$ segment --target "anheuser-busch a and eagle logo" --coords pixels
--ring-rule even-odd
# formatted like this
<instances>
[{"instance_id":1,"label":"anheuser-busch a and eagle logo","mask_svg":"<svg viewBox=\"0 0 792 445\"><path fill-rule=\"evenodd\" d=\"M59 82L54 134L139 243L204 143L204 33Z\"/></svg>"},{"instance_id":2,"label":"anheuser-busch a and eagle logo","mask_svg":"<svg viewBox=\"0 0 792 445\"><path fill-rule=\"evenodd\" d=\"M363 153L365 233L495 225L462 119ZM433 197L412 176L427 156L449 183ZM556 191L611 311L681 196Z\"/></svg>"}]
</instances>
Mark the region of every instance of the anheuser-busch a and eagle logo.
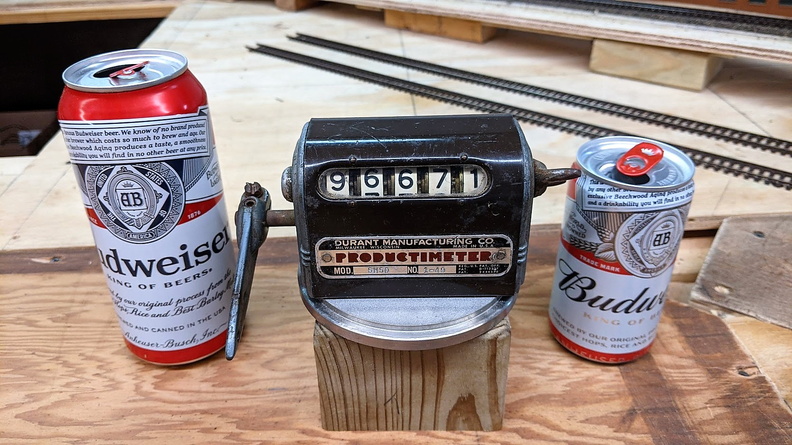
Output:
<instances>
[{"instance_id":1,"label":"anheuser-busch a and eagle logo","mask_svg":"<svg viewBox=\"0 0 792 445\"><path fill-rule=\"evenodd\" d=\"M185 205L185 191L179 176L167 163L156 163L129 165L110 165L88 166L85 175L86 187L88 197L98 218L115 237L131 243L148 243L163 238L177 225Z\"/></svg>"}]
</instances>

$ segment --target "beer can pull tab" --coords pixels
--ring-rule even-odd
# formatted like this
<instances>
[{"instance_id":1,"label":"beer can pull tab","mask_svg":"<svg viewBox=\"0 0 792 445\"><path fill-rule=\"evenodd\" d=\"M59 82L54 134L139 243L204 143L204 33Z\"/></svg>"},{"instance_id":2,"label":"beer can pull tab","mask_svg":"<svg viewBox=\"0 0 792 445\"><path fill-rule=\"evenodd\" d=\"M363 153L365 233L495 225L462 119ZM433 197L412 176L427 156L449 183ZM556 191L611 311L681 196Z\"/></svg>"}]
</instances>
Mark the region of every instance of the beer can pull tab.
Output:
<instances>
[{"instance_id":1,"label":"beer can pull tab","mask_svg":"<svg viewBox=\"0 0 792 445\"><path fill-rule=\"evenodd\" d=\"M619 172L625 175L633 177L643 175L649 172L663 157L664 153L662 149L656 145L649 142L641 142L629 150L617 160L616 167Z\"/></svg>"},{"instance_id":2,"label":"beer can pull tab","mask_svg":"<svg viewBox=\"0 0 792 445\"><path fill-rule=\"evenodd\" d=\"M134 74L142 69L146 65L150 62L149 61L146 61L121 69L110 74L108 77L113 78L120 76L129 76Z\"/></svg>"}]
</instances>

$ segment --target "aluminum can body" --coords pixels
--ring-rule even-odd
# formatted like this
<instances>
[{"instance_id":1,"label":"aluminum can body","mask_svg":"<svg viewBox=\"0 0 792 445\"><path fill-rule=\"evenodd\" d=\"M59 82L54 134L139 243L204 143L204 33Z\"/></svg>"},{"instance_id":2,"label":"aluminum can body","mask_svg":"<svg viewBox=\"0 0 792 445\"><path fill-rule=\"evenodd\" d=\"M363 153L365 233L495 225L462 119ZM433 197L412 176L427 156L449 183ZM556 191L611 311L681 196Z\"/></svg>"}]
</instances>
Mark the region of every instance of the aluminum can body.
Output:
<instances>
[{"instance_id":1,"label":"aluminum can body","mask_svg":"<svg viewBox=\"0 0 792 445\"><path fill-rule=\"evenodd\" d=\"M63 72L65 86L59 103L58 116L113 304L126 345L133 354L150 363L173 365L197 361L222 349L225 343L235 261L205 90L187 68L187 61L181 54L160 50L128 50L98 55L76 63Z\"/></svg>"},{"instance_id":2,"label":"aluminum can body","mask_svg":"<svg viewBox=\"0 0 792 445\"><path fill-rule=\"evenodd\" d=\"M648 352L655 338L674 264L694 190L692 161L676 148L659 142L630 137L617 136L593 140L580 147L575 164L584 174L569 185L560 245L557 257L549 310L550 327L553 335L566 349L584 358L597 362L617 364L635 360ZM664 155L661 162L640 178L625 178L614 171L617 160L633 147L646 143L662 148Z\"/></svg>"}]
</instances>

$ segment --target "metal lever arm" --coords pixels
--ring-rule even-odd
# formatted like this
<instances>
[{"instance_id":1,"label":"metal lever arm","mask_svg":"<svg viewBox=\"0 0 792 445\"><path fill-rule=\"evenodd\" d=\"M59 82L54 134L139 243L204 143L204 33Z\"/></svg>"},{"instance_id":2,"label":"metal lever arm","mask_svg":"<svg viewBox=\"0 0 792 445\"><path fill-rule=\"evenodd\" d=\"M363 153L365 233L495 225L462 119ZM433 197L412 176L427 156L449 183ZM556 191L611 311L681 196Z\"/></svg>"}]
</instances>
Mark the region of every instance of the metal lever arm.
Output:
<instances>
[{"instance_id":1,"label":"metal lever arm","mask_svg":"<svg viewBox=\"0 0 792 445\"><path fill-rule=\"evenodd\" d=\"M566 168L548 169L545 164L535 159L534 158L533 163L534 183L533 198L540 196L545 192L548 187L560 185L568 181L579 177L581 173L580 169L571 168Z\"/></svg>"},{"instance_id":2,"label":"metal lever arm","mask_svg":"<svg viewBox=\"0 0 792 445\"><path fill-rule=\"evenodd\" d=\"M246 184L235 218L237 229L237 241L239 249L239 255L234 283L225 351L227 360L233 359L236 353L236 349L242 333L248 304L258 251L265 240L268 232L266 215L271 206L269 193L255 182Z\"/></svg>"}]
</instances>

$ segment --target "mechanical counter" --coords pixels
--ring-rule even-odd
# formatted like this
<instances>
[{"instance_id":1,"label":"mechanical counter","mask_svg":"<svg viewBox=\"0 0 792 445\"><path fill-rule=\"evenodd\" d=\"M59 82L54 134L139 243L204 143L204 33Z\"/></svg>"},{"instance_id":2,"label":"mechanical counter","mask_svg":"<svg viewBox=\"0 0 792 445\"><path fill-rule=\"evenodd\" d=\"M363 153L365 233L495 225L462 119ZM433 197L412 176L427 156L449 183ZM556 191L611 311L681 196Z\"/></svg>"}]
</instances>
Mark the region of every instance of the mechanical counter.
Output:
<instances>
[{"instance_id":1,"label":"mechanical counter","mask_svg":"<svg viewBox=\"0 0 792 445\"><path fill-rule=\"evenodd\" d=\"M408 350L438 348L460 343L482 334L506 316L514 303L525 274L533 197L541 195L548 186L560 184L579 175L576 169L549 169L534 159L518 124L511 115L462 115L454 116L312 119L304 128L295 150L292 166L283 171L282 195L295 206L293 210L271 210L269 193L256 183L247 185L236 215L239 255L226 350L227 359L233 358L242 332L257 252L266 238L268 226L295 224L299 253L298 281L303 302L316 320L338 335L363 344L386 349Z\"/></svg>"}]
</instances>

